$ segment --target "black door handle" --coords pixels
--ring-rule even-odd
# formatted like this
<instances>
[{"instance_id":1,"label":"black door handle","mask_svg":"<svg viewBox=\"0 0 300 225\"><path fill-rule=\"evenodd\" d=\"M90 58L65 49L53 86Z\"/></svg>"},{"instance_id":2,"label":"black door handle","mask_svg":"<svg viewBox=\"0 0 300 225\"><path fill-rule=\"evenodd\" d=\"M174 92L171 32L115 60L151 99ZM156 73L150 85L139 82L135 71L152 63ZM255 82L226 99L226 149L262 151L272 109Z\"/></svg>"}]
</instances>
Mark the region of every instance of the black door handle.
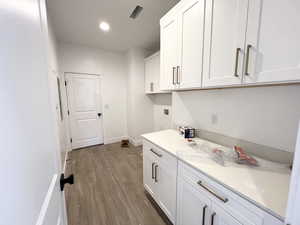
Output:
<instances>
[{"instance_id":1,"label":"black door handle","mask_svg":"<svg viewBox=\"0 0 300 225\"><path fill-rule=\"evenodd\" d=\"M101 117L102 114L100 113L96 114L99 116L97 117Z\"/></svg>"},{"instance_id":2,"label":"black door handle","mask_svg":"<svg viewBox=\"0 0 300 225\"><path fill-rule=\"evenodd\" d=\"M74 185L74 176L72 173L69 177L65 178L63 173L62 172L60 179L60 188L62 192L64 189L65 184L68 183L72 185L73 183Z\"/></svg>"}]
</instances>

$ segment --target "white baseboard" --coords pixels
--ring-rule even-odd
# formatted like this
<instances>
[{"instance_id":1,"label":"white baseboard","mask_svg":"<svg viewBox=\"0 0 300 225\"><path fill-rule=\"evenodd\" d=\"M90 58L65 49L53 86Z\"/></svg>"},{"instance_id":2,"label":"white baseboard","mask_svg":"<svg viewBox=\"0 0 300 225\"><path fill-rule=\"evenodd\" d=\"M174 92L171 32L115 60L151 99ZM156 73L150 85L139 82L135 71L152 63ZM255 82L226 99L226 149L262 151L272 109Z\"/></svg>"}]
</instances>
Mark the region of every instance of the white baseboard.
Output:
<instances>
[{"instance_id":1,"label":"white baseboard","mask_svg":"<svg viewBox=\"0 0 300 225\"><path fill-rule=\"evenodd\" d=\"M120 137L108 138L104 140L104 144L110 144L118 142L121 142L121 140L126 139L128 139L128 136L122 136Z\"/></svg>"},{"instance_id":2,"label":"white baseboard","mask_svg":"<svg viewBox=\"0 0 300 225\"><path fill-rule=\"evenodd\" d=\"M44 225L46 221L46 219L48 215L48 211L49 207L51 204L52 199L54 190L55 190L57 180L58 176L59 175L55 174L52 179L50 184L46 195L43 203L37 220L36 225ZM52 219L54 219L53 217Z\"/></svg>"}]
</instances>

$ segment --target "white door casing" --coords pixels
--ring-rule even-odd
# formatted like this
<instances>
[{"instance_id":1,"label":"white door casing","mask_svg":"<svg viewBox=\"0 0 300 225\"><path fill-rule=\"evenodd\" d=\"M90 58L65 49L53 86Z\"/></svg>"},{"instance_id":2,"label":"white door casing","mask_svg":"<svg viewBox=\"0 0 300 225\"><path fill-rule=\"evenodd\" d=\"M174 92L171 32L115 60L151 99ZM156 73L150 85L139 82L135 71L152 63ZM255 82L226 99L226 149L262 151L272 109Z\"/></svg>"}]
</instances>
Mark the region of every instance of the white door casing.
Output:
<instances>
[{"instance_id":1,"label":"white door casing","mask_svg":"<svg viewBox=\"0 0 300 225\"><path fill-rule=\"evenodd\" d=\"M70 132L72 140L72 149L80 148L93 145L103 144L104 140L103 133L103 117L101 99L101 91L100 76L96 75L78 74L70 73L66 73L67 91L68 98L69 118L69 122Z\"/></svg>"}]
</instances>

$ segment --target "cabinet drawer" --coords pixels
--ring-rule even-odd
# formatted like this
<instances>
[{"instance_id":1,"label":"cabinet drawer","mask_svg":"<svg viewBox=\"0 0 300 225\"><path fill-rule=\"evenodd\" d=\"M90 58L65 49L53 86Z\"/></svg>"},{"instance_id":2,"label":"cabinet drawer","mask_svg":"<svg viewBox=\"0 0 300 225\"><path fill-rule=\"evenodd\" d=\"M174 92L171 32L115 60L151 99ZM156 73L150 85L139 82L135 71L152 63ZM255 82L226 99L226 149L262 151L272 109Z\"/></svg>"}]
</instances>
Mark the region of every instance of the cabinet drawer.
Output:
<instances>
[{"instance_id":1,"label":"cabinet drawer","mask_svg":"<svg viewBox=\"0 0 300 225\"><path fill-rule=\"evenodd\" d=\"M177 168L177 158L170 154L153 144L148 141L144 140L143 143L143 154L150 155L155 158L156 161L163 164L171 169L175 172L176 172Z\"/></svg>"},{"instance_id":2,"label":"cabinet drawer","mask_svg":"<svg viewBox=\"0 0 300 225\"><path fill-rule=\"evenodd\" d=\"M221 206L223 208L230 214L237 219L244 225L260 225L264 224L264 217L265 213L260 209L253 204L244 199L238 195L229 190L220 184L214 181L205 175L184 163L179 160L178 167L178 176L196 186L212 200L214 204Z\"/></svg>"}]
</instances>

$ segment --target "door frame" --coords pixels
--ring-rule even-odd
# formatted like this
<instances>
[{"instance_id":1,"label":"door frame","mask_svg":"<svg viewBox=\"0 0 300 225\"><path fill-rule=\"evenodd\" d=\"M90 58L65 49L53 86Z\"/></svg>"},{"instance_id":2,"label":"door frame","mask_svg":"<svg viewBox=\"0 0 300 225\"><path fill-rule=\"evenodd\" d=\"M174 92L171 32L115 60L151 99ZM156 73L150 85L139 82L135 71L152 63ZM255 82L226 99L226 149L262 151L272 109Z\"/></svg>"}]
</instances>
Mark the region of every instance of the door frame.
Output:
<instances>
[{"instance_id":1,"label":"door frame","mask_svg":"<svg viewBox=\"0 0 300 225\"><path fill-rule=\"evenodd\" d=\"M71 133L71 124L69 114L68 114L70 102L69 104L69 98L67 87L67 78L68 74L73 75L79 75L94 76L98 76L99 80L100 94L100 104L102 111L102 124L101 128L103 135L103 141L105 144L105 140L104 123L105 117L103 111L103 93L102 88L103 76L99 74L86 73L78 72L63 72L64 86L65 104L63 104L63 113L65 118L67 118L66 120L66 124L65 129L67 134L66 135L68 145L68 149L73 150L71 140L72 136L71 138L72 131Z\"/></svg>"}]
</instances>

